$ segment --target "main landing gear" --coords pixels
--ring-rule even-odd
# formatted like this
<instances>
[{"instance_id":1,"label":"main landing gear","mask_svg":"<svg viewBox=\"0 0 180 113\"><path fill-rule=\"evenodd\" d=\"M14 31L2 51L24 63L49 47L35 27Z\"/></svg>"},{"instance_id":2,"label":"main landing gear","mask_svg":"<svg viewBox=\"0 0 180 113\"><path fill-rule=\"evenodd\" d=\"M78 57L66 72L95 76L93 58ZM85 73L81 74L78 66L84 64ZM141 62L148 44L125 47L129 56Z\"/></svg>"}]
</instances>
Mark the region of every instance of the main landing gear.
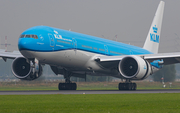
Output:
<instances>
[{"instance_id":1,"label":"main landing gear","mask_svg":"<svg viewBox=\"0 0 180 113\"><path fill-rule=\"evenodd\" d=\"M76 90L77 86L76 83L59 83L58 87L60 91L61 90Z\"/></svg>"},{"instance_id":2,"label":"main landing gear","mask_svg":"<svg viewBox=\"0 0 180 113\"><path fill-rule=\"evenodd\" d=\"M124 83L119 83L118 87L120 91L121 90L136 90L137 86L136 83L133 83L129 81L131 80L126 80L126 82Z\"/></svg>"},{"instance_id":3,"label":"main landing gear","mask_svg":"<svg viewBox=\"0 0 180 113\"><path fill-rule=\"evenodd\" d=\"M77 84L76 83L72 83L70 80L71 72L65 71L64 77L65 79L65 83L59 83L58 88L60 90L76 90L77 88Z\"/></svg>"}]
</instances>

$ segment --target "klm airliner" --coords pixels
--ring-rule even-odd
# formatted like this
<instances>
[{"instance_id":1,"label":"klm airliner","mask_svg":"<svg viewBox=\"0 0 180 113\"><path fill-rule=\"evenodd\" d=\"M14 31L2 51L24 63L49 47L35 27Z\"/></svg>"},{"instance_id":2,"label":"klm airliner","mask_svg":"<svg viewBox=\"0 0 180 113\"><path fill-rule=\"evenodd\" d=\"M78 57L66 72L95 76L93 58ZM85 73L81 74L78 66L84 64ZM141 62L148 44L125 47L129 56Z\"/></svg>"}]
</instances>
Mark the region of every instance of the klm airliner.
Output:
<instances>
[{"instance_id":1,"label":"klm airliner","mask_svg":"<svg viewBox=\"0 0 180 113\"><path fill-rule=\"evenodd\" d=\"M160 39L160 35L163 16L164 6L165 2L161 1L156 12L155 16L146 39L145 43L143 48L138 47L109 40L105 39L60 29L46 26L37 26L30 28L26 30L21 34L19 39L18 46L20 52L6 52L0 51L0 56L6 61L7 58L14 59L12 65L12 71L15 76L16 77L23 80L32 80L36 79L42 75L42 65L46 64L50 66L53 72L57 75L59 74L64 75L65 83L59 83L58 87L60 91L61 90L76 90L77 86L76 83L72 83L70 80L71 76L85 78L87 74L95 76L110 76L120 78L126 80L119 84L119 90L136 90L137 84L131 82L134 80L142 80L146 78L150 75L162 68L162 65L166 65L180 62L180 53L170 53L158 54L158 51Z\"/></svg>"}]
</instances>

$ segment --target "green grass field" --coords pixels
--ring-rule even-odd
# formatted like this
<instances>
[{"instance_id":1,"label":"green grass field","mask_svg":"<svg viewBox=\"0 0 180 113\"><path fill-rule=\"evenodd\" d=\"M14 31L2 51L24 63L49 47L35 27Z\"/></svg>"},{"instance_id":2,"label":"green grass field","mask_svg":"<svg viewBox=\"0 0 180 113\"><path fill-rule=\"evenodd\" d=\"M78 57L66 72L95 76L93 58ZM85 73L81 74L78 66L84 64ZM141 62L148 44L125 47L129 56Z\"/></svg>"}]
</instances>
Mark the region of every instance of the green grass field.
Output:
<instances>
[{"instance_id":1,"label":"green grass field","mask_svg":"<svg viewBox=\"0 0 180 113\"><path fill-rule=\"evenodd\" d=\"M180 94L178 93L176 94L92 94L94 95L89 94L69 95L64 95L60 94L54 95L12 95L0 96L0 113L57 113L55 112L64 113L179 113L180 111Z\"/></svg>"}]
</instances>

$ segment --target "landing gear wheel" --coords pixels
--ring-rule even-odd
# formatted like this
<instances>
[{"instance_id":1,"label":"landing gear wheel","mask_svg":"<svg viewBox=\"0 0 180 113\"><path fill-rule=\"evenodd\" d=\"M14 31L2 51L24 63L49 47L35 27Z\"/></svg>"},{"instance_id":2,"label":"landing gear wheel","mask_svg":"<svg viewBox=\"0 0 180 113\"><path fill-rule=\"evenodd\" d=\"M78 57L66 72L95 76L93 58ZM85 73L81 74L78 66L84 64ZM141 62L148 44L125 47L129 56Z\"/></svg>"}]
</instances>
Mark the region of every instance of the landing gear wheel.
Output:
<instances>
[{"instance_id":1,"label":"landing gear wheel","mask_svg":"<svg viewBox=\"0 0 180 113\"><path fill-rule=\"evenodd\" d=\"M118 87L120 91L121 90L123 89L122 84L123 83L119 83Z\"/></svg>"},{"instance_id":2,"label":"landing gear wheel","mask_svg":"<svg viewBox=\"0 0 180 113\"><path fill-rule=\"evenodd\" d=\"M132 88L132 84L131 83L127 83L127 90L131 90Z\"/></svg>"},{"instance_id":3,"label":"landing gear wheel","mask_svg":"<svg viewBox=\"0 0 180 113\"><path fill-rule=\"evenodd\" d=\"M131 90L131 84L129 83L125 83L126 85L126 90Z\"/></svg>"},{"instance_id":4,"label":"landing gear wheel","mask_svg":"<svg viewBox=\"0 0 180 113\"><path fill-rule=\"evenodd\" d=\"M75 83L59 83L58 88L60 90L76 90L77 88L77 84Z\"/></svg>"},{"instance_id":5,"label":"landing gear wheel","mask_svg":"<svg viewBox=\"0 0 180 113\"><path fill-rule=\"evenodd\" d=\"M126 83L122 83L122 90L126 90Z\"/></svg>"},{"instance_id":6,"label":"landing gear wheel","mask_svg":"<svg viewBox=\"0 0 180 113\"><path fill-rule=\"evenodd\" d=\"M137 85L135 84L137 83L119 83L118 87L120 91L121 90L136 90Z\"/></svg>"},{"instance_id":7,"label":"landing gear wheel","mask_svg":"<svg viewBox=\"0 0 180 113\"><path fill-rule=\"evenodd\" d=\"M72 83L72 90L76 90L77 88L77 84L76 83Z\"/></svg>"},{"instance_id":8,"label":"landing gear wheel","mask_svg":"<svg viewBox=\"0 0 180 113\"><path fill-rule=\"evenodd\" d=\"M132 90L136 90L137 86L136 83L133 83L132 86L133 86Z\"/></svg>"}]
</instances>

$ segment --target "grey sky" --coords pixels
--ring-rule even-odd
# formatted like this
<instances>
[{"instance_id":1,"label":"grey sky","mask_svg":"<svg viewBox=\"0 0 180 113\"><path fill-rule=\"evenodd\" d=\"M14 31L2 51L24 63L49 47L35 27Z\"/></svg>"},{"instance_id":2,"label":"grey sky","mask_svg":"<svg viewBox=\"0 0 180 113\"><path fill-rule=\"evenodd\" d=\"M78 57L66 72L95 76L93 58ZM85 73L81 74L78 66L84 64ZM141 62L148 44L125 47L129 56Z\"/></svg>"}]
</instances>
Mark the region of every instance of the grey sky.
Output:
<instances>
[{"instance_id":1,"label":"grey sky","mask_svg":"<svg viewBox=\"0 0 180 113\"><path fill-rule=\"evenodd\" d=\"M118 41L142 47L148 32L156 10L160 0L0 0L0 31L1 43L4 43L4 37L8 35L8 43L12 44L7 48L10 50L17 49L17 45L19 36L23 31L31 27L39 25L45 25L59 28L68 30L70 29L73 31L91 35L109 39L115 40L115 35L117 35ZM159 52L175 52L180 51L180 39L177 37L180 37L180 0L165 0L165 8L161 35L160 50ZM1 48L5 48L2 45Z\"/></svg>"}]
</instances>

